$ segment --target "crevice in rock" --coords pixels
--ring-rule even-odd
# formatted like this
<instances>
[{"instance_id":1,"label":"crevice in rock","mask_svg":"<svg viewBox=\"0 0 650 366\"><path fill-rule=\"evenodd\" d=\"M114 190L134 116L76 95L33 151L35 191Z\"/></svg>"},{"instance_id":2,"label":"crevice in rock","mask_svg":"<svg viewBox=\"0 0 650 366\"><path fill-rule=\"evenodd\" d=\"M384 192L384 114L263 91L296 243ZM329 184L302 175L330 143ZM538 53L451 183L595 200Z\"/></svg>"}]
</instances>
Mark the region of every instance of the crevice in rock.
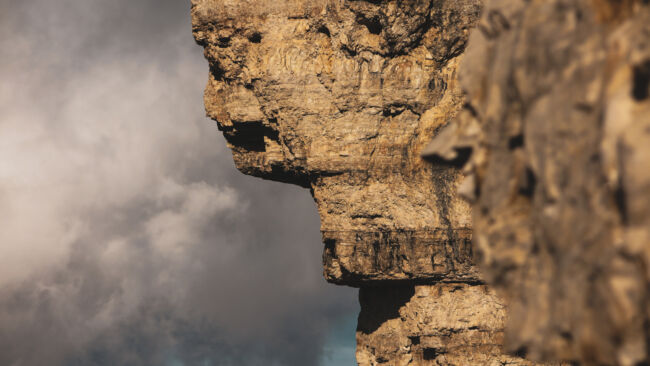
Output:
<instances>
[{"instance_id":1,"label":"crevice in rock","mask_svg":"<svg viewBox=\"0 0 650 366\"><path fill-rule=\"evenodd\" d=\"M463 168L467 163L470 160L473 150L471 147L455 147L454 149L457 154L455 158L450 160L445 159L437 155L427 157L427 161L428 161L434 165L448 167Z\"/></svg>"},{"instance_id":2,"label":"crevice in rock","mask_svg":"<svg viewBox=\"0 0 650 366\"><path fill-rule=\"evenodd\" d=\"M524 135L522 134L518 134L518 135L511 137L508 141L508 146L509 150L513 150L524 147Z\"/></svg>"},{"instance_id":3,"label":"crevice in rock","mask_svg":"<svg viewBox=\"0 0 650 366\"><path fill-rule=\"evenodd\" d=\"M317 32L326 35L327 37L331 37L331 33L327 26L323 25L322 25L317 28Z\"/></svg>"},{"instance_id":4,"label":"crevice in rock","mask_svg":"<svg viewBox=\"0 0 650 366\"><path fill-rule=\"evenodd\" d=\"M248 40L252 43L257 43L255 44L261 43L262 39L262 34L259 32L253 32L252 34L248 36Z\"/></svg>"},{"instance_id":5,"label":"crevice in rock","mask_svg":"<svg viewBox=\"0 0 650 366\"><path fill-rule=\"evenodd\" d=\"M228 142L236 147L255 152L264 152L266 149L264 138L266 137L275 141L279 141L279 133L275 130L265 125L261 122L256 122L234 123L233 127L225 132L224 134Z\"/></svg>"},{"instance_id":6,"label":"crevice in rock","mask_svg":"<svg viewBox=\"0 0 650 366\"><path fill-rule=\"evenodd\" d=\"M371 34L373 34L377 35L381 34L383 27L380 18L377 16L371 18L367 18L360 15L357 19L357 23L358 23L365 26Z\"/></svg>"},{"instance_id":7,"label":"crevice in rock","mask_svg":"<svg viewBox=\"0 0 650 366\"><path fill-rule=\"evenodd\" d=\"M650 59L641 64L633 67L633 87L632 94L633 98L637 101L642 101L648 98L650 94Z\"/></svg>"},{"instance_id":8,"label":"crevice in rock","mask_svg":"<svg viewBox=\"0 0 650 366\"><path fill-rule=\"evenodd\" d=\"M218 62L212 62L210 63L210 67L209 69L212 76L216 81L223 81L226 79L225 74L226 76L226 72L221 66Z\"/></svg>"},{"instance_id":9,"label":"crevice in rock","mask_svg":"<svg viewBox=\"0 0 650 366\"><path fill-rule=\"evenodd\" d=\"M415 293L415 286L399 286L397 287L362 287L359 291L359 300L362 310L359 316L359 324L358 331L366 334L370 334L377 330L382 324L390 319L395 319L400 317L399 309L407 303L412 298Z\"/></svg>"},{"instance_id":10,"label":"crevice in rock","mask_svg":"<svg viewBox=\"0 0 650 366\"><path fill-rule=\"evenodd\" d=\"M526 167L524 177L524 181L519 188L519 194L532 199L533 195L534 195L537 184L537 179L534 173L530 167Z\"/></svg>"},{"instance_id":11,"label":"crevice in rock","mask_svg":"<svg viewBox=\"0 0 650 366\"><path fill-rule=\"evenodd\" d=\"M513 354L518 357L523 358L525 358L526 357L528 353L528 349L526 346L522 346L514 351Z\"/></svg>"},{"instance_id":12,"label":"crevice in rock","mask_svg":"<svg viewBox=\"0 0 650 366\"><path fill-rule=\"evenodd\" d=\"M625 226L627 224L628 220L627 212L626 195L624 188L619 184L614 192L614 200L622 222Z\"/></svg>"},{"instance_id":13,"label":"crevice in rock","mask_svg":"<svg viewBox=\"0 0 650 366\"><path fill-rule=\"evenodd\" d=\"M435 348L424 348L423 351L423 359L426 361L432 361L436 359L441 353L439 349Z\"/></svg>"},{"instance_id":14,"label":"crevice in rock","mask_svg":"<svg viewBox=\"0 0 650 366\"><path fill-rule=\"evenodd\" d=\"M219 37L218 40L217 46L221 48L226 48L230 46L231 38L232 37Z\"/></svg>"},{"instance_id":15,"label":"crevice in rock","mask_svg":"<svg viewBox=\"0 0 650 366\"><path fill-rule=\"evenodd\" d=\"M347 45L342 45L341 48L342 51L348 56L353 58L357 56L358 54L358 52Z\"/></svg>"}]
</instances>

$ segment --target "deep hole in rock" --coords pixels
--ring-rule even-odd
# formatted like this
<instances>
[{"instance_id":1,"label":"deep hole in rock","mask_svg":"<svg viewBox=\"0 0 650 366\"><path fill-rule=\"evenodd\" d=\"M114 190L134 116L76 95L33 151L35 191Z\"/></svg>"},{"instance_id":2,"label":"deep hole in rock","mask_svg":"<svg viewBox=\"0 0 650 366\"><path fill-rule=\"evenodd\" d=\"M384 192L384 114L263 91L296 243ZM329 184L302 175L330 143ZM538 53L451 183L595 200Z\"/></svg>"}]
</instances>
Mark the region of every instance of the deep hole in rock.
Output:
<instances>
[{"instance_id":1,"label":"deep hole in rock","mask_svg":"<svg viewBox=\"0 0 650 366\"><path fill-rule=\"evenodd\" d=\"M438 350L434 348L425 348L423 351L423 359L426 360L435 360L439 354Z\"/></svg>"},{"instance_id":2,"label":"deep hole in rock","mask_svg":"<svg viewBox=\"0 0 650 366\"><path fill-rule=\"evenodd\" d=\"M380 19L378 17L374 17L369 19L364 17L362 17L358 19L358 23L365 25L369 32L373 34L378 35L382 32L382 27Z\"/></svg>"},{"instance_id":3,"label":"deep hole in rock","mask_svg":"<svg viewBox=\"0 0 650 366\"><path fill-rule=\"evenodd\" d=\"M230 46L231 38L229 37L222 37L218 39L218 47L223 48L229 47Z\"/></svg>"},{"instance_id":4,"label":"deep hole in rock","mask_svg":"<svg viewBox=\"0 0 650 366\"><path fill-rule=\"evenodd\" d=\"M523 358L525 358L528 353L528 347L526 346L521 346L521 347L514 351L513 354L518 357Z\"/></svg>"},{"instance_id":5,"label":"deep hole in rock","mask_svg":"<svg viewBox=\"0 0 650 366\"><path fill-rule=\"evenodd\" d=\"M262 37L261 33L257 32L253 32L248 38L248 40L252 43L260 43L262 39Z\"/></svg>"},{"instance_id":6,"label":"deep hole in rock","mask_svg":"<svg viewBox=\"0 0 650 366\"><path fill-rule=\"evenodd\" d=\"M215 80L221 81L225 80L225 77L226 73L224 68L218 63L212 63L210 67L210 72Z\"/></svg>"},{"instance_id":7,"label":"deep hole in rock","mask_svg":"<svg viewBox=\"0 0 650 366\"><path fill-rule=\"evenodd\" d=\"M620 215L621 219L623 223L627 223L627 214L626 195L623 188L620 183L617 188L614 192L614 197L615 203Z\"/></svg>"},{"instance_id":8,"label":"deep hole in rock","mask_svg":"<svg viewBox=\"0 0 650 366\"><path fill-rule=\"evenodd\" d=\"M248 151L259 152L263 152L266 150L264 142L263 136L248 136L242 135L238 133L234 135L225 135L227 141L233 145L244 149Z\"/></svg>"},{"instance_id":9,"label":"deep hole in rock","mask_svg":"<svg viewBox=\"0 0 650 366\"><path fill-rule=\"evenodd\" d=\"M396 319L400 318L400 314L399 309L407 303L415 294L415 288L412 284L403 286L361 287L359 291L359 300L362 310L359 317L357 330L365 334L371 334L377 330L382 324L391 319Z\"/></svg>"},{"instance_id":10,"label":"deep hole in rock","mask_svg":"<svg viewBox=\"0 0 650 366\"><path fill-rule=\"evenodd\" d=\"M329 238L328 238L324 240L324 243L326 250L330 251L332 256L336 256L336 240Z\"/></svg>"},{"instance_id":11,"label":"deep hole in rock","mask_svg":"<svg viewBox=\"0 0 650 366\"><path fill-rule=\"evenodd\" d=\"M643 63L634 67L633 70L633 86L632 95L635 100L640 101L644 100L648 98L650 94L650 60L648 60Z\"/></svg>"},{"instance_id":12,"label":"deep hole in rock","mask_svg":"<svg viewBox=\"0 0 650 366\"><path fill-rule=\"evenodd\" d=\"M325 25L321 25L317 30L318 33L320 33L324 34L329 37L331 37L331 35L330 31Z\"/></svg>"},{"instance_id":13,"label":"deep hole in rock","mask_svg":"<svg viewBox=\"0 0 650 366\"><path fill-rule=\"evenodd\" d=\"M520 187L519 192L522 195L531 198L533 197L537 183L537 179L533 171L527 166L525 173L525 180L524 184Z\"/></svg>"},{"instance_id":14,"label":"deep hole in rock","mask_svg":"<svg viewBox=\"0 0 650 366\"><path fill-rule=\"evenodd\" d=\"M522 148L524 145L524 138L523 134L519 134L510 138L508 142L508 147L510 150L514 150L518 148Z\"/></svg>"},{"instance_id":15,"label":"deep hole in rock","mask_svg":"<svg viewBox=\"0 0 650 366\"><path fill-rule=\"evenodd\" d=\"M474 118L478 118L478 113L476 109L471 103L467 102L463 105L463 109L471 114Z\"/></svg>"},{"instance_id":16,"label":"deep hole in rock","mask_svg":"<svg viewBox=\"0 0 650 366\"><path fill-rule=\"evenodd\" d=\"M563 332L560 332L560 336L564 339L568 341L572 341L573 339L573 335L569 332L565 331L561 331Z\"/></svg>"},{"instance_id":17,"label":"deep hole in rock","mask_svg":"<svg viewBox=\"0 0 650 366\"><path fill-rule=\"evenodd\" d=\"M262 122L248 122L244 123L237 123L234 129L233 133L224 134L230 144L240 147L250 151L258 152L262 152L266 151L264 137L267 137L272 140L278 140L278 132L266 126L264 126Z\"/></svg>"},{"instance_id":18,"label":"deep hole in rock","mask_svg":"<svg viewBox=\"0 0 650 366\"><path fill-rule=\"evenodd\" d=\"M446 160L439 156L435 155L425 157L425 161L426 160L435 165L457 167L455 168L460 168L464 167L471 157L473 150L471 147L459 147L455 148L457 155L455 159L451 160Z\"/></svg>"},{"instance_id":19,"label":"deep hole in rock","mask_svg":"<svg viewBox=\"0 0 650 366\"><path fill-rule=\"evenodd\" d=\"M341 48L341 50L345 52L348 56L352 57L356 57L358 53L357 52L357 51L351 48L347 45L343 45Z\"/></svg>"}]
</instances>

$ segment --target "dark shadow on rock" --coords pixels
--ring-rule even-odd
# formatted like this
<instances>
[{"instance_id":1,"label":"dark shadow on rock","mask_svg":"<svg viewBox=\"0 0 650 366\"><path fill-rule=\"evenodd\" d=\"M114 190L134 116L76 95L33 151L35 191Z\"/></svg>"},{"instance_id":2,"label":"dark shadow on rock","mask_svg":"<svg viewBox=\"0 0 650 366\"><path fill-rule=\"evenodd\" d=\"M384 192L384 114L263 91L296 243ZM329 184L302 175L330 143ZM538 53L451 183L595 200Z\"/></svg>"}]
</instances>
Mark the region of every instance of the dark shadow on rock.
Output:
<instances>
[{"instance_id":1,"label":"dark shadow on rock","mask_svg":"<svg viewBox=\"0 0 650 366\"><path fill-rule=\"evenodd\" d=\"M365 334L370 334L374 332L386 321L400 317L399 309L407 303L415 294L415 287L411 285L403 285L405 286L387 287L366 287L360 288L359 294L359 298L361 309L358 322L357 331L362 332Z\"/></svg>"}]
</instances>

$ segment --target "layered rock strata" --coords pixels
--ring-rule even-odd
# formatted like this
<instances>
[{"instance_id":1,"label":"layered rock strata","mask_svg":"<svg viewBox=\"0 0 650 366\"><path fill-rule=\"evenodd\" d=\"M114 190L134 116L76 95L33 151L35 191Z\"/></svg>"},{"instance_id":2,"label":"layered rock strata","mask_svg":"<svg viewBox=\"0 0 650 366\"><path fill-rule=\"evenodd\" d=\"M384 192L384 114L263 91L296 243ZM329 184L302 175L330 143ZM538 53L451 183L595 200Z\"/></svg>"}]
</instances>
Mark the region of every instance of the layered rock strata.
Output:
<instances>
[{"instance_id":1,"label":"layered rock strata","mask_svg":"<svg viewBox=\"0 0 650 366\"><path fill-rule=\"evenodd\" d=\"M431 167L420 159L420 150L439 128L453 117L463 101L456 84L457 56L462 53L469 29L477 19L480 10L477 0L388 2L376 1L245 1L193 1L194 33L198 43L204 46L211 72L204 99L208 115L217 121L232 150L236 166L246 174L300 185L311 189L321 217L323 238L326 244L325 275L331 282L358 286L369 281L398 280L478 280L470 256L470 227L468 205L453 193L460 172L443 166Z\"/></svg>"},{"instance_id":2,"label":"layered rock strata","mask_svg":"<svg viewBox=\"0 0 650 366\"><path fill-rule=\"evenodd\" d=\"M485 276L506 298L510 307L506 347L538 360L567 360L583 365L646 365L650 363L650 299L648 290L650 277L650 19L649 1L567 0L489 0L477 30L472 35L460 73L463 87L468 93L468 105L456 124L440 134L429 149L440 157L452 159L461 151L473 151L462 190L474 203L474 239Z\"/></svg>"},{"instance_id":3,"label":"layered rock strata","mask_svg":"<svg viewBox=\"0 0 650 366\"><path fill-rule=\"evenodd\" d=\"M193 32L198 43L203 46L211 68L204 99L208 115L217 121L232 150L236 166L246 174L299 185L310 189L318 207L325 249L323 256L325 277L332 283L360 287L361 311L358 328L358 362L362 365L476 365L529 364L522 360L503 355L500 348L504 318L503 304L484 286L472 259L470 213L468 204L455 194L462 175L453 164L428 165L419 157L425 144L458 115L464 99L457 82L457 69L470 30L478 19L481 5L479 0L317 0L192 0Z\"/></svg>"}]
</instances>

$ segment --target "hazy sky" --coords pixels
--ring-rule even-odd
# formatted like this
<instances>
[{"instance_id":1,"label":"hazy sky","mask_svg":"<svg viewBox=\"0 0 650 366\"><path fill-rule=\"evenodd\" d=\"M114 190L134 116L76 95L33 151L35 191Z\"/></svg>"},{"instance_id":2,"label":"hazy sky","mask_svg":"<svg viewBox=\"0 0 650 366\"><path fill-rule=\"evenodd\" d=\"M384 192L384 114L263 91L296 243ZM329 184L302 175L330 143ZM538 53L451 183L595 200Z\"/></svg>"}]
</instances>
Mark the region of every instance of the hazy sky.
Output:
<instances>
[{"instance_id":1,"label":"hazy sky","mask_svg":"<svg viewBox=\"0 0 650 366\"><path fill-rule=\"evenodd\" d=\"M204 117L202 94L208 71L200 48L192 41L188 0L0 0L0 263L0 365L16 366L71 365L353 365L354 325L358 308L355 290L326 284L322 276L320 235L317 212L307 190L248 177L236 171L216 125Z\"/></svg>"}]
</instances>

